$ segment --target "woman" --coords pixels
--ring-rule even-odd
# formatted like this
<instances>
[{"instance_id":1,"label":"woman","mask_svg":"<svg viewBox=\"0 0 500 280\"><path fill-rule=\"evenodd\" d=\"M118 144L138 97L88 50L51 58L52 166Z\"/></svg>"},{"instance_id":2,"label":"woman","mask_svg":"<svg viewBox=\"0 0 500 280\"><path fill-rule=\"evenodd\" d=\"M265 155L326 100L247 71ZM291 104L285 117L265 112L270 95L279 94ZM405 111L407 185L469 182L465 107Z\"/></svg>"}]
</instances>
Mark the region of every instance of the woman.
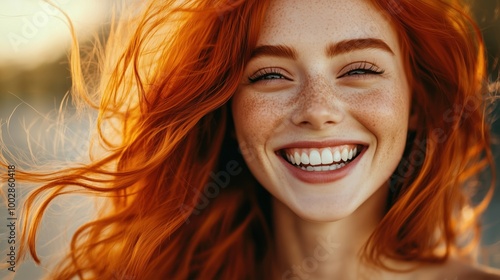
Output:
<instances>
[{"instance_id":1,"label":"woman","mask_svg":"<svg viewBox=\"0 0 500 280\"><path fill-rule=\"evenodd\" d=\"M74 235L68 256L52 272L51 279L196 279L500 279L499 273L473 265L472 254L478 239L477 219L487 202L474 206L464 187L492 162L488 129L485 119L484 82L486 78L482 39L477 27L457 1L370 0L328 1L272 0L258 1L152 1L137 18L121 24L111 33L103 68L98 124L101 142L108 153L88 165L46 174L17 173L18 179L46 183L27 199L20 255L28 248L35 261L39 261L34 245L38 224L49 201L66 192L84 192L106 199L97 219L81 227ZM74 93L91 103L96 97L87 94L76 66Z\"/></svg>"}]
</instances>

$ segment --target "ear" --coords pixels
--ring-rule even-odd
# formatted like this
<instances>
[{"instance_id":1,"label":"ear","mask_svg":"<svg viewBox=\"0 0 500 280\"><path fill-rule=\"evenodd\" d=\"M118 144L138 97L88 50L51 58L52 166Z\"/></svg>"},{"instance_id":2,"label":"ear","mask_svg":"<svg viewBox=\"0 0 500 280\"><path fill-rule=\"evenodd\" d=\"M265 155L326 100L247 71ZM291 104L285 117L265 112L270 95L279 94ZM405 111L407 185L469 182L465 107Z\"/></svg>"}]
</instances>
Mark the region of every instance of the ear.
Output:
<instances>
[{"instance_id":1,"label":"ear","mask_svg":"<svg viewBox=\"0 0 500 280\"><path fill-rule=\"evenodd\" d=\"M410 114L408 122L408 130L412 131L416 131L418 126L418 114L414 108L416 106L412 105L414 104L412 101L411 111L410 109Z\"/></svg>"},{"instance_id":2,"label":"ear","mask_svg":"<svg viewBox=\"0 0 500 280\"><path fill-rule=\"evenodd\" d=\"M418 114L414 112L410 114L408 124L408 130L412 131L416 131L418 126Z\"/></svg>"}]
</instances>

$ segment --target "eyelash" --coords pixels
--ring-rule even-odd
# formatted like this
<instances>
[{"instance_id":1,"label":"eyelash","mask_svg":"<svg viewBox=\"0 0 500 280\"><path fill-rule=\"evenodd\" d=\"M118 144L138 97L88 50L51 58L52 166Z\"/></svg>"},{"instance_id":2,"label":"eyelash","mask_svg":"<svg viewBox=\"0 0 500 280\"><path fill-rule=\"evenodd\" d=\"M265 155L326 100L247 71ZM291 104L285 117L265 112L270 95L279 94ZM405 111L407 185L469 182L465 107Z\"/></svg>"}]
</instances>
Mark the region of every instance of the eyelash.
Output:
<instances>
[{"instance_id":1,"label":"eyelash","mask_svg":"<svg viewBox=\"0 0 500 280\"><path fill-rule=\"evenodd\" d=\"M379 67L372 63L365 61L361 62L359 62L353 63L347 66L346 65L347 69L345 72L336 78L341 78L347 76L355 76L376 75L380 75L382 74L386 71L379 68Z\"/></svg>"},{"instance_id":2,"label":"eyelash","mask_svg":"<svg viewBox=\"0 0 500 280\"><path fill-rule=\"evenodd\" d=\"M283 71L278 68L266 68L260 70L248 78L249 82L251 83L255 83L262 80L277 80L273 78L268 78L271 76L279 76L281 77L276 79L282 79L291 80L281 73Z\"/></svg>"},{"instance_id":3,"label":"eyelash","mask_svg":"<svg viewBox=\"0 0 500 280\"><path fill-rule=\"evenodd\" d=\"M355 76L376 75L380 75L386 72L375 65L366 61L353 63L345 67L350 67L344 73L336 78L341 78L347 76ZM248 78L250 83L255 83L264 80L266 81L271 80L278 80L280 79L291 80L291 79L282 74L282 70L278 68L266 68L260 70ZM279 78L269 78L273 76L279 76Z\"/></svg>"}]
</instances>

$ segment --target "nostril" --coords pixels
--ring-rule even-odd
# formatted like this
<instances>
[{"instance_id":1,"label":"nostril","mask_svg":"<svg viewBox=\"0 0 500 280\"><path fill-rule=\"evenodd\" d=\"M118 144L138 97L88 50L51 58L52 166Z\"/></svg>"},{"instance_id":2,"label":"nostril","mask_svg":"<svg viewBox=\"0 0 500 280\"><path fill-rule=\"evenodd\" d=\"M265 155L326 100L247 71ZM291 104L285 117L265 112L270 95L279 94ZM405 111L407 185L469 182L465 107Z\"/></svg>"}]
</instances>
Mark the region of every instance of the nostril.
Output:
<instances>
[{"instance_id":1,"label":"nostril","mask_svg":"<svg viewBox=\"0 0 500 280\"><path fill-rule=\"evenodd\" d=\"M344 117L344 113L340 110L329 108L325 105L319 105L321 106L316 106L305 109L301 109L294 111L294 115L292 117L292 121L295 125L315 129L323 129L327 127L340 123Z\"/></svg>"}]
</instances>

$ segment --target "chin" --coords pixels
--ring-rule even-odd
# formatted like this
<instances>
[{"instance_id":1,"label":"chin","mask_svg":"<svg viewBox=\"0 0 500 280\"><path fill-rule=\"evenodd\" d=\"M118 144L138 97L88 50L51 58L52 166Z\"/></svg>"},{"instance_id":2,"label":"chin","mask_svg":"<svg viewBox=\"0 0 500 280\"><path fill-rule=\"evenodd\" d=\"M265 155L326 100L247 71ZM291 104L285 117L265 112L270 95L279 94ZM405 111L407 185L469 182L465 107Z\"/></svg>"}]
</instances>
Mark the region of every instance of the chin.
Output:
<instances>
[{"instance_id":1,"label":"chin","mask_svg":"<svg viewBox=\"0 0 500 280\"><path fill-rule=\"evenodd\" d=\"M301 219L306 221L317 222L335 222L351 217L355 220L361 220L370 219L375 220L379 219L386 209L388 188L386 183L381 185L383 186L370 190L371 186L361 185L356 192L346 191L348 192L318 192L314 193L311 191L294 193L292 190L288 195L274 196L275 206Z\"/></svg>"},{"instance_id":2,"label":"chin","mask_svg":"<svg viewBox=\"0 0 500 280\"><path fill-rule=\"evenodd\" d=\"M339 199L329 199L325 202L325 196L320 199L302 199L299 201L283 203L284 202L279 202L282 206L299 218L306 221L315 222L333 222L341 220L350 216L359 208L359 205L355 205L352 200L351 203L343 203L335 203L334 201Z\"/></svg>"}]
</instances>

